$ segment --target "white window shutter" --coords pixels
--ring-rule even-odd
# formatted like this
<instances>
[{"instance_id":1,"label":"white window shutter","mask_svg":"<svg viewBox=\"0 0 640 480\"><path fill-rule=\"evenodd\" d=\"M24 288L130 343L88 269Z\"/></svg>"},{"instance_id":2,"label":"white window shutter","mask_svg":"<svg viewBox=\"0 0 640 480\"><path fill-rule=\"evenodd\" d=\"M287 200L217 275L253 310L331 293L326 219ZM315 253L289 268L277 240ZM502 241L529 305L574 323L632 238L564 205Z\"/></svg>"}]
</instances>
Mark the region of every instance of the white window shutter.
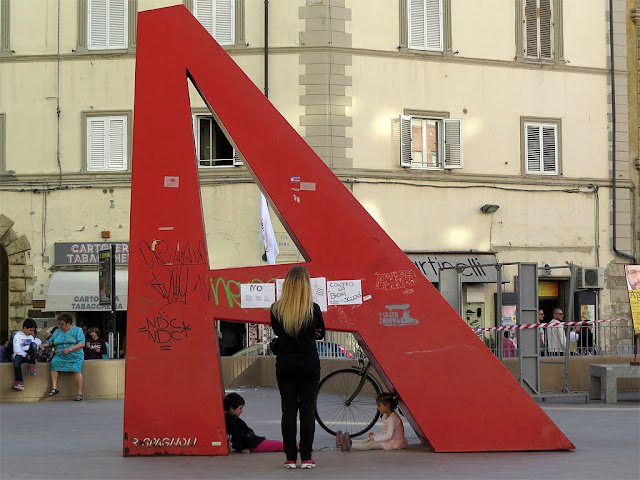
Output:
<instances>
[{"instance_id":1,"label":"white window shutter","mask_svg":"<svg viewBox=\"0 0 640 480\"><path fill-rule=\"evenodd\" d=\"M234 147L233 152L233 164L234 166L243 165L243 163L242 159L236 149Z\"/></svg>"},{"instance_id":2,"label":"white window shutter","mask_svg":"<svg viewBox=\"0 0 640 480\"><path fill-rule=\"evenodd\" d=\"M420 49L424 49L426 45L425 38L425 20L426 16L424 0L409 0L408 17L408 44L409 48Z\"/></svg>"},{"instance_id":3,"label":"white window shutter","mask_svg":"<svg viewBox=\"0 0 640 480\"><path fill-rule=\"evenodd\" d=\"M87 118L87 131L88 135L87 144L87 170L91 171L96 170L102 170L105 168L106 150L105 134L106 130L105 125L105 119L101 118Z\"/></svg>"},{"instance_id":4,"label":"white window shutter","mask_svg":"<svg viewBox=\"0 0 640 480\"><path fill-rule=\"evenodd\" d=\"M442 51L442 9L441 0L426 0L425 6L426 16L425 24L426 26L425 32L426 44L426 49L429 50Z\"/></svg>"},{"instance_id":5,"label":"white window shutter","mask_svg":"<svg viewBox=\"0 0 640 480\"><path fill-rule=\"evenodd\" d=\"M109 119L109 161L107 167L108 170L126 170L127 166L127 134L126 117L117 117Z\"/></svg>"},{"instance_id":6,"label":"white window shutter","mask_svg":"<svg viewBox=\"0 0 640 480\"><path fill-rule=\"evenodd\" d=\"M194 5L194 15L196 18L211 35L214 36L214 0L195 0Z\"/></svg>"},{"instance_id":7,"label":"white window shutter","mask_svg":"<svg viewBox=\"0 0 640 480\"><path fill-rule=\"evenodd\" d=\"M526 172L529 173L541 173L541 145L540 130L538 125L530 124L525 124L525 134L526 138L525 143L525 150Z\"/></svg>"},{"instance_id":8,"label":"white window shutter","mask_svg":"<svg viewBox=\"0 0 640 480\"><path fill-rule=\"evenodd\" d=\"M444 127L444 168L446 169L463 168L463 150L462 137L463 127L461 119L443 119Z\"/></svg>"},{"instance_id":9,"label":"white window shutter","mask_svg":"<svg viewBox=\"0 0 640 480\"><path fill-rule=\"evenodd\" d=\"M545 125L541 127L542 133L542 162L543 172L546 173L554 174L558 173L557 150L557 127L554 125Z\"/></svg>"},{"instance_id":10,"label":"white window shutter","mask_svg":"<svg viewBox=\"0 0 640 480\"><path fill-rule=\"evenodd\" d=\"M127 48L128 44L128 4L127 0L108 0L108 43L107 48Z\"/></svg>"},{"instance_id":11,"label":"white window shutter","mask_svg":"<svg viewBox=\"0 0 640 480\"><path fill-rule=\"evenodd\" d=\"M545 59L553 59L553 30L552 25L553 25L551 0L540 0L539 13L539 30L540 58Z\"/></svg>"},{"instance_id":12,"label":"white window shutter","mask_svg":"<svg viewBox=\"0 0 640 480\"><path fill-rule=\"evenodd\" d=\"M108 0L88 0L88 49L107 49L107 36Z\"/></svg>"},{"instance_id":13,"label":"white window shutter","mask_svg":"<svg viewBox=\"0 0 640 480\"><path fill-rule=\"evenodd\" d=\"M408 167L412 167L411 142L411 116L401 115L399 119L400 127L400 162L401 166Z\"/></svg>"},{"instance_id":14,"label":"white window shutter","mask_svg":"<svg viewBox=\"0 0 640 480\"><path fill-rule=\"evenodd\" d=\"M215 0L215 32L214 37L219 44L224 45L233 45L235 42L235 22L234 20L235 0Z\"/></svg>"}]
</instances>

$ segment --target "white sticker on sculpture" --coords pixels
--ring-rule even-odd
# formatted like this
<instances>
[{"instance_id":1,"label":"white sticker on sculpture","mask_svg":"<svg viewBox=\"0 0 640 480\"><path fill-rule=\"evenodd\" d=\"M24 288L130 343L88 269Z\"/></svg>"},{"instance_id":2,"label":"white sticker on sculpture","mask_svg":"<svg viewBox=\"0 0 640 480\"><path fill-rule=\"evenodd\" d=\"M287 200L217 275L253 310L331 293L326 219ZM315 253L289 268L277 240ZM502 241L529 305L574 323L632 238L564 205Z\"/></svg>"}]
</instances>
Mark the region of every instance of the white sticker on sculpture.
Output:
<instances>
[{"instance_id":1,"label":"white sticker on sculpture","mask_svg":"<svg viewBox=\"0 0 640 480\"><path fill-rule=\"evenodd\" d=\"M240 284L241 302L241 308L268 308L275 302L275 285L271 283L253 283L249 284Z\"/></svg>"},{"instance_id":2,"label":"white sticker on sculpture","mask_svg":"<svg viewBox=\"0 0 640 480\"><path fill-rule=\"evenodd\" d=\"M328 281L327 285L328 305L351 305L362 304L362 295L361 280L340 280L336 281Z\"/></svg>"},{"instance_id":3,"label":"white sticker on sculpture","mask_svg":"<svg viewBox=\"0 0 640 480\"><path fill-rule=\"evenodd\" d=\"M179 186L179 177L175 176L165 176L164 179L164 187L169 188L178 188Z\"/></svg>"}]
</instances>

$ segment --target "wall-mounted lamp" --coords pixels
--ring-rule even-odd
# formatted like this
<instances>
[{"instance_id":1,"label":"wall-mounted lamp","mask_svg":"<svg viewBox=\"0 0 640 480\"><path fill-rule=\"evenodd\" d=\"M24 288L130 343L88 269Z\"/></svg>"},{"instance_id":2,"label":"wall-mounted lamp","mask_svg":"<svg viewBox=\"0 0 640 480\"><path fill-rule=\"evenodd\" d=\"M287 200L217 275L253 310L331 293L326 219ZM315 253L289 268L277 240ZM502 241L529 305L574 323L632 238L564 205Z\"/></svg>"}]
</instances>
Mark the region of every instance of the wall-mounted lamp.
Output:
<instances>
[{"instance_id":1,"label":"wall-mounted lamp","mask_svg":"<svg viewBox=\"0 0 640 480\"><path fill-rule=\"evenodd\" d=\"M548 263L544 265L544 275L550 275L552 274L552 270Z\"/></svg>"},{"instance_id":2,"label":"wall-mounted lamp","mask_svg":"<svg viewBox=\"0 0 640 480\"><path fill-rule=\"evenodd\" d=\"M485 204L479 209L484 213L493 213L497 211L500 207L499 205L491 204Z\"/></svg>"}]
</instances>

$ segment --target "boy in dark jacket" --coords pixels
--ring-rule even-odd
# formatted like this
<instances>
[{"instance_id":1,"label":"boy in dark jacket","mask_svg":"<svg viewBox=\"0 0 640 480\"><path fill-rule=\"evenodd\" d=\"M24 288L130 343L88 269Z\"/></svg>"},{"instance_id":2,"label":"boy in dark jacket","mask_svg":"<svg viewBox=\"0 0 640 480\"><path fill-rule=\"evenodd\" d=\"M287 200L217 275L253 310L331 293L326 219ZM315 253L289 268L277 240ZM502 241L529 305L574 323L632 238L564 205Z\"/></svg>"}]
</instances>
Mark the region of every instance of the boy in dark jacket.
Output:
<instances>
[{"instance_id":1,"label":"boy in dark jacket","mask_svg":"<svg viewBox=\"0 0 640 480\"><path fill-rule=\"evenodd\" d=\"M223 404L225 412L225 422L227 434L231 436L231 446L237 452L246 453L283 451L283 445L281 441L273 440L269 440L264 437L257 436L253 430L247 426L245 422L239 418L243 411L245 404L244 400L238 393L230 393L224 397Z\"/></svg>"}]
</instances>

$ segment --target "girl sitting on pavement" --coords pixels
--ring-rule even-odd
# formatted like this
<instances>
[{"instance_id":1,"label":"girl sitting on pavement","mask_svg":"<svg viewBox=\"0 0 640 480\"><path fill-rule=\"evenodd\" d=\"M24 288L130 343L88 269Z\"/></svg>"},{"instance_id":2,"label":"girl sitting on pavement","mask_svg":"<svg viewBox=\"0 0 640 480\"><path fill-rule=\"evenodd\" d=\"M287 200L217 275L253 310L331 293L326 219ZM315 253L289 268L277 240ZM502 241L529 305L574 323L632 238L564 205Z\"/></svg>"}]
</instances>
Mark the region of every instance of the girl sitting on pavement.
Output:
<instances>
[{"instance_id":1,"label":"girl sitting on pavement","mask_svg":"<svg viewBox=\"0 0 640 480\"><path fill-rule=\"evenodd\" d=\"M376 399L378 413L384 416L382 433L376 434L370 431L368 439L364 440L351 440L348 432L342 435L340 431L337 432L337 443L340 443L342 451L347 451L353 448L357 450L373 450L377 449L386 450L390 450L407 448L408 444L407 440L404 435L404 429L403 422L395 411L398 405L398 395L388 392L380 394Z\"/></svg>"},{"instance_id":2,"label":"girl sitting on pavement","mask_svg":"<svg viewBox=\"0 0 640 480\"><path fill-rule=\"evenodd\" d=\"M229 393L224 397L223 402L225 413L225 422L227 434L231 436L231 446L235 451L243 453L270 452L283 452L283 442L275 440L269 440L264 437L257 436L253 430L247 426L245 422L239 418L243 411L245 404L243 397L236 393Z\"/></svg>"}]
</instances>

